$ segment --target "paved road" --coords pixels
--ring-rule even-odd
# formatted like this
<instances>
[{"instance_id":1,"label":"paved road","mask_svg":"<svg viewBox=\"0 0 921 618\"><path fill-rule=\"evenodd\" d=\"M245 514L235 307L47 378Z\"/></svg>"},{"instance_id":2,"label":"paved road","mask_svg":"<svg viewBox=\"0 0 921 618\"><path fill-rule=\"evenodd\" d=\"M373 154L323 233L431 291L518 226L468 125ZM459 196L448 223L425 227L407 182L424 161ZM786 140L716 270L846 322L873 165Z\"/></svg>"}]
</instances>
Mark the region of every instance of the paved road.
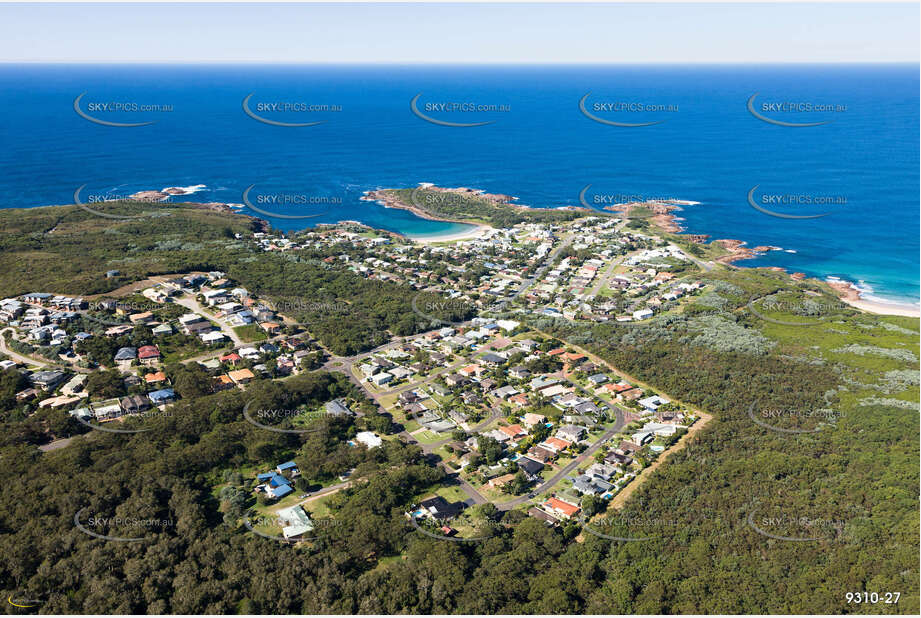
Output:
<instances>
[{"instance_id":1,"label":"paved road","mask_svg":"<svg viewBox=\"0 0 921 618\"><path fill-rule=\"evenodd\" d=\"M431 443L424 443L418 442L412 434L404 430L400 435L410 442L414 443L418 443L426 455L455 440L450 438ZM477 433L494 421L506 415L497 404L493 404L490 416L471 428L467 433L472 434Z\"/></svg>"},{"instance_id":2,"label":"paved road","mask_svg":"<svg viewBox=\"0 0 921 618\"><path fill-rule=\"evenodd\" d=\"M196 356L187 358L181 361L182 363L199 362L215 358L219 358L242 346L224 346L217 350L213 350ZM290 335L282 334L273 337L244 344L244 346L252 346L257 347L265 343L273 343L290 338ZM298 338L302 335L294 335L293 338Z\"/></svg>"},{"instance_id":3,"label":"paved road","mask_svg":"<svg viewBox=\"0 0 921 618\"><path fill-rule=\"evenodd\" d=\"M223 321L216 318L210 318L209 314L195 298L186 295L180 298L173 299L174 303L180 305L189 309L193 312L209 320L217 323L222 333L233 341L235 346L243 346L248 345L240 339L230 326L226 325ZM254 342L256 346L260 342Z\"/></svg>"},{"instance_id":4,"label":"paved road","mask_svg":"<svg viewBox=\"0 0 921 618\"><path fill-rule=\"evenodd\" d=\"M535 283L553 264L557 256L571 244L575 236L575 231L563 238L563 242L545 258L544 265L537 269L532 276L522 282L518 289L510 298L501 301L495 306L495 310L499 311L503 310L509 302L516 299Z\"/></svg>"},{"instance_id":5,"label":"paved road","mask_svg":"<svg viewBox=\"0 0 921 618\"><path fill-rule=\"evenodd\" d=\"M328 486L314 492L309 493L306 498L298 502L297 505L301 505L337 492L350 486L352 482L351 480Z\"/></svg>"},{"instance_id":6,"label":"paved road","mask_svg":"<svg viewBox=\"0 0 921 618\"><path fill-rule=\"evenodd\" d=\"M610 279L613 275L615 270L625 259L631 255L631 253L627 253L616 260L612 261L609 265L599 277L597 282L590 291L588 295L593 298L600 292L603 287Z\"/></svg>"},{"instance_id":7,"label":"paved road","mask_svg":"<svg viewBox=\"0 0 921 618\"><path fill-rule=\"evenodd\" d=\"M713 269L714 265L712 262L705 262L695 257L689 252L682 249L673 244L669 246L676 248L680 250L693 262L705 272L709 272Z\"/></svg>"},{"instance_id":8,"label":"paved road","mask_svg":"<svg viewBox=\"0 0 921 618\"><path fill-rule=\"evenodd\" d=\"M11 358L15 362L24 364L28 366L38 366L43 367L51 364L47 361L40 361L31 357L25 356L15 352L8 348L3 335L7 332L15 333L14 329L10 327L0 330L0 351Z\"/></svg>"},{"instance_id":9,"label":"paved road","mask_svg":"<svg viewBox=\"0 0 921 618\"><path fill-rule=\"evenodd\" d=\"M620 431L624 425L623 418L619 417L618 422L614 427L609 429L596 441L581 454L546 481L540 485L529 494L524 495L503 503L496 504L497 508L502 511L510 510L517 507L531 499L529 496L532 494L536 496L546 492L551 489L560 481L571 474L573 471L588 459L608 440Z\"/></svg>"},{"instance_id":10,"label":"paved road","mask_svg":"<svg viewBox=\"0 0 921 618\"><path fill-rule=\"evenodd\" d=\"M35 366L44 369L52 368L70 371L78 373L91 373L89 369L69 364L51 362L51 361L23 355L13 351L7 347L3 334L8 331L15 335L15 331L11 326L0 330L0 351L9 357L14 361L29 366Z\"/></svg>"}]
</instances>

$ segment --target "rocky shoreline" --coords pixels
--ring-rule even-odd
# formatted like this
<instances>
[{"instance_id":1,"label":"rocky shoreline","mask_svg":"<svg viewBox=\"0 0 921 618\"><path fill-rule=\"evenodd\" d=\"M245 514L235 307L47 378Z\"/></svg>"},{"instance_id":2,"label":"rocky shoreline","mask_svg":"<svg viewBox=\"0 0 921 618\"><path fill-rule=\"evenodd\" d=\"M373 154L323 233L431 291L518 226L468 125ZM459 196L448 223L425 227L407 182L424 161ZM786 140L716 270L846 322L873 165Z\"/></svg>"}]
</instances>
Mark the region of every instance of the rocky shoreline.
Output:
<instances>
[{"instance_id":1,"label":"rocky shoreline","mask_svg":"<svg viewBox=\"0 0 921 618\"><path fill-rule=\"evenodd\" d=\"M452 223L460 223L478 226L485 229L491 229L490 227L477 221L439 216L435 216L417 205L405 202L393 193L394 189L377 189L365 191L360 199L362 201L373 201L386 208L392 208L406 210L423 219ZM447 193L475 197L487 200L495 205L509 206L518 209L530 209L529 206L511 203L518 197L502 194L491 194L484 191L465 187L450 188L437 186L429 183L420 183L418 187L429 191Z\"/></svg>"},{"instance_id":2,"label":"rocky shoreline","mask_svg":"<svg viewBox=\"0 0 921 618\"><path fill-rule=\"evenodd\" d=\"M128 197L128 200L133 201L156 202L162 202L174 196L179 196L193 194L206 187L205 185L196 185L188 187L168 187L159 191L155 190L145 190L135 193Z\"/></svg>"},{"instance_id":3,"label":"rocky shoreline","mask_svg":"<svg viewBox=\"0 0 921 618\"><path fill-rule=\"evenodd\" d=\"M673 212L682 206L693 205L698 202L677 199L626 203L607 206L602 209L629 217L634 208L645 208L654 213L647 218L657 227L667 233L677 234L696 244L706 244L712 237L708 234L686 234ZM385 207L406 210L423 219L472 225L476 228L467 232L423 239L418 242L430 242L475 237L484 231L494 229L477 221L437 217L414 204L403 202L390 188L365 191L359 199L363 201L374 201ZM738 239L716 239L711 242L725 249L728 253L713 260L731 267L736 262L759 257L770 251L783 251L781 247L766 245L748 247L746 242ZM420 183L419 187L432 191L479 197L498 205L510 206L519 209L531 209L527 205L511 203L518 197L505 194L494 194L466 187L441 187L428 183ZM845 281L816 281L828 285L843 301L865 310L882 313L882 304L863 300L858 289L852 283ZM163 202L171 197L193 194L205 186L196 185L191 187L168 187L159 191L151 190L140 191L127 198L132 201ZM210 210L240 214L233 208L240 205L214 202L196 204ZM789 273L784 267L768 266L770 270L786 273L795 281L806 280L806 274L799 272ZM261 231L266 232L272 228L267 220L251 216ZM901 309L899 315L915 315L914 310ZM404 234L386 231L394 236L414 240ZM566 207L572 210L590 210L582 207ZM365 226L358 221L341 223L354 223Z\"/></svg>"},{"instance_id":4,"label":"rocky shoreline","mask_svg":"<svg viewBox=\"0 0 921 618\"><path fill-rule=\"evenodd\" d=\"M761 245L751 248L747 247L747 242L735 239L717 239L712 242L719 245L730 253L715 259L714 261L725 264L731 264L737 261L756 258L770 251L782 251L782 247Z\"/></svg>"}]
</instances>

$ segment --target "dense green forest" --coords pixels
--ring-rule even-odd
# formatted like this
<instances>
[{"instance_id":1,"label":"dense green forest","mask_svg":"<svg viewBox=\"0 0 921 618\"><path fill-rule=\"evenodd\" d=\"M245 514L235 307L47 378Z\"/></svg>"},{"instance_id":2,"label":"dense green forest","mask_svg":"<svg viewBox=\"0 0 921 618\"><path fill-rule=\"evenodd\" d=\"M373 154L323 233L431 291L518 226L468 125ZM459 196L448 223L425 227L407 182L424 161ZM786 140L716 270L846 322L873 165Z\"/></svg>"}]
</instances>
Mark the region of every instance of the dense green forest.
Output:
<instances>
[{"instance_id":1,"label":"dense green forest","mask_svg":"<svg viewBox=\"0 0 921 618\"><path fill-rule=\"evenodd\" d=\"M552 529L518 511L501 514L478 508L480 542L444 542L408 527L403 511L446 479L415 446L389 439L381 449L344 446L358 430L397 431L341 374L315 372L210 395L196 388L195 375L176 376L182 399L166 414L128 421L150 431L135 434L85 433L64 448L43 453L15 430L28 420L9 419L0 448L0 556L0 589L7 598L35 600L31 610L4 604L7 613L917 613L919 609L918 490L918 320L864 315L833 302L819 286L798 286L779 274L752 270L720 270L706 276L713 289L682 313L636 326L531 318L531 326L597 353L621 370L716 417L685 449L671 454L617 514L595 525L642 541L613 541L583 532L576 523ZM253 252L232 234L248 230L249 220L222 212L177 209L151 223L105 221L76 209L0 212L0 296L43 290L74 294L101 291L156 273L220 269L255 291L280 298L310 295L344 301L357 317L307 316L321 340L337 350L360 350L393 333L426 327L413 321L407 291L287 256ZM352 468L353 485L336 494L313 542L290 546L249 533L239 517L251 506L233 491L247 479L288 459L296 460L307 482L319 487ZM348 400L365 415L351 420L320 419L309 434L277 433L258 428L242 417L247 403L262 409L314 407L337 396ZM901 592L898 605L847 605L846 592ZM139 542L106 541L83 533L73 523L76 514L104 519L94 530ZM0 374L0 405L11 406L22 381L13 371ZM112 267L124 273L120 283L102 277ZM745 309L755 299L769 321Z\"/></svg>"}]
</instances>

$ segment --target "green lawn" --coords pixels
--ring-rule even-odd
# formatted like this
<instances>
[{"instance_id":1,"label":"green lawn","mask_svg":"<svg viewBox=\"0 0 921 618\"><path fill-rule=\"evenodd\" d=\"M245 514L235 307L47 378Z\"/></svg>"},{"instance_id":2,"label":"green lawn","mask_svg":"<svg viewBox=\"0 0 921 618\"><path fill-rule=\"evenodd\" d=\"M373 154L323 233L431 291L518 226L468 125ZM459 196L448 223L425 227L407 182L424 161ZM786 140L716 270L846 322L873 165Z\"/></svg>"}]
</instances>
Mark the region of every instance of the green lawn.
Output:
<instances>
[{"instance_id":1,"label":"green lawn","mask_svg":"<svg viewBox=\"0 0 921 618\"><path fill-rule=\"evenodd\" d=\"M242 326L235 327L231 330L243 341L248 342L262 341L268 338L267 334L261 329L259 325L254 323Z\"/></svg>"}]
</instances>

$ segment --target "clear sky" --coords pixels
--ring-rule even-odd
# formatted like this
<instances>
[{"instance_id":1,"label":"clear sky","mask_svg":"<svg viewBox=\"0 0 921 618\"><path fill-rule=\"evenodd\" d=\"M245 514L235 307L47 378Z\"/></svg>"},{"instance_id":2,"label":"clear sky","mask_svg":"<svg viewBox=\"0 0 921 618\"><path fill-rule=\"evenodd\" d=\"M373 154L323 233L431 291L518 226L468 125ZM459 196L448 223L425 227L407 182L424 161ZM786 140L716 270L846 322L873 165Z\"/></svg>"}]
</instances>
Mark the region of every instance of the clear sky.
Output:
<instances>
[{"instance_id":1,"label":"clear sky","mask_svg":"<svg viewBox=\"0 0 921 618\"><path fill-rule=\"evenodd\" d=\"M919 62L919 4L901 4L489 4L262 4L0 4L0 62L210 62L317 63L646 63Z\"/></svg>"}]
</instances>

